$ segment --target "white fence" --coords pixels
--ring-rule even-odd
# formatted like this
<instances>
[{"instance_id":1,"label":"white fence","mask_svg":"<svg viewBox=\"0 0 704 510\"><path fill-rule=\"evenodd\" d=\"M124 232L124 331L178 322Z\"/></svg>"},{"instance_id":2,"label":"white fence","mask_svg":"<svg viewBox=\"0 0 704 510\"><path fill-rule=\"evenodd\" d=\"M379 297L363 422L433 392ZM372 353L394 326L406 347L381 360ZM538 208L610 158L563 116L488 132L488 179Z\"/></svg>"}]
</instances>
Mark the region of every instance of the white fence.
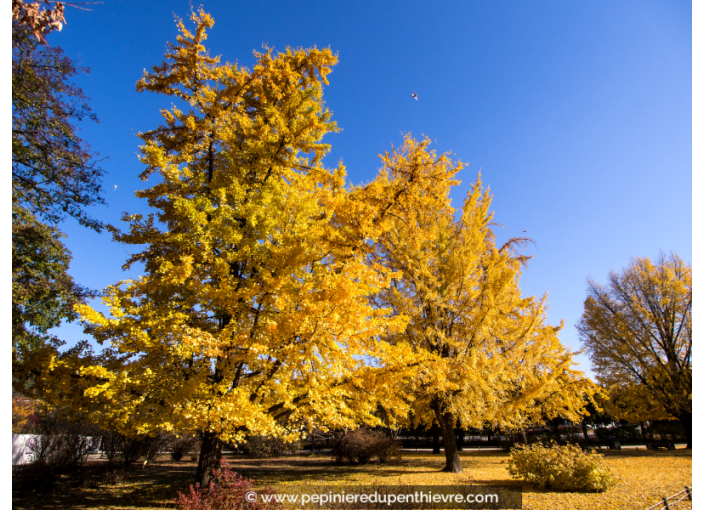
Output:
<instances>
[{"instance_id":1,"label":"white fence","mask_svg":"<svg viewBox=\"0 0 704 510\"><path fill-rule=\"evenodd\" d=\"M31 463L34 460L33 455L29 447L31 441L35 438L41 437L37 435L21 434L12 434L12 466Z\"/></svg>"},{"instance_id":2,"label":"white fence","mask_svg":"<svg viewBox=\"0 0 704 510\"><path fill-rule=\"evenodd\" d=\"M39 439L42 436L27 434L12 434L12 466L32 463L34 460L34 455L31 448L32 442ZM99 449L101 437L87 437L89 446L90 444L95 450Z\"/></svg>"}]
</instances>

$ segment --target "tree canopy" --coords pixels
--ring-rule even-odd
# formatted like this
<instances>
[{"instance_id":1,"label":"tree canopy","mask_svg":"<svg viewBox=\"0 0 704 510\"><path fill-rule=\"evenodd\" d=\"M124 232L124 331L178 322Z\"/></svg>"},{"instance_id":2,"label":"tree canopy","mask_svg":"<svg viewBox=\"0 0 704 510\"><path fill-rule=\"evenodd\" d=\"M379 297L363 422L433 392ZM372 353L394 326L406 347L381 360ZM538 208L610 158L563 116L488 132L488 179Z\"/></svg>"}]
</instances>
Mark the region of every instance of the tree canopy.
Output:
<instances>
[{"instance_id":1,"label":"tree canopy","mask_svg":"<svg viewBox=\"0 0 704 510\"><path fill-rule=\"evenodd\" d=\"M592 395L594 387L584 374L574 369L572 354L560 344L557 334L561 327L546 324L546 298L523 297L519 287L521 269L529 259L517 251L526 238L511 239L502 246L496 246L492 229L491 199L478 178L458 212L451 206L449 193L462 164L428 150L429 140L418 142L408 137L403 147L384 158L385 167L390 169L389 180L407 181L413 168L438 182L431 193L404 194L392 210L391 225L380 237L374 259L375 263L394 273L391 286L382 290L375 299L379 306L392 309L396 315L409 317L408 327L386 338L392 345L405 345L426 357L413 375L411 396L415 416L429 426L435 420L442 429L448 471L461 471L452 430L459 424L463 427L516 429L560 415L578 422L584 406L584 395Z\"/></svg>"},{"instance_id":2,"label":"tree canopy","mask_svg":"<svg viewBox=\"0 0 704 510\"><path fill-rule=\"evenodd\" d=\"M633 422L656 419L677 419L681 421L691 448L692 377L692 269L675 254L668 256L662 255L654 262L647 258L636 258L622 271L609 273L607 286L603 286L590 279L588 283L588 296L584 304L584 312L578 327L581 339L589 354L599 381L611 394L609 411L616 419L627 419Z\"/></svg>"},{"instance_id":3,"label":"tree canopy","mask_svg":"<svg viewBox=\"0 0 704 510\"><path fill-rule=\"evenodd\" d=\"M27 356L27 350L32 350L44 343L50 338L48 331L57 326L65 319L74 320L77 316L73 306L83 301L92 294L86 289L76 284L67 272L71 257L68 251L60 240L62 235L56 228L43 224L21 207L13 207L12 244L12 332L13 354L22 357Z\"/></svg>"},{"instance_id":4,"label":"tree canopy","mask_svg":"<svg viewBox=\"0 0 704 510\"><path fill-rule=\"evenodd\" d=\"M26 358L30 351L52 338L47 332L65 320L73 320L76 316L74 305L85 300L91 293L75 283L67 271L71 255L60 240L63 235L55 225L67 216L72 216L81 224L100 232L102 223L86 213L86 207L104 202L100 196L100 178L103 172L95 163L87 144L77 136L77 122L85 118L95 120L80 89L69 80L82 70L65 56L60 48L48 46L45 36L53 30L60 29L63 18L63 3L27 3L20 0L13 0L12 41L12 332L13 358Z\"/></svg>"},{"instance_id":5,"label":"tree canopy","mask_svg":"<svg viewBox=\"0 0 704 510\"><path fill-rule=\"evenodd\" d=\"M72 216L82 224L97 231L101 229L101 222L87 214L85 207L96 204L102 204L100 179L104 172L96 163L88 145L77 134L77 122L86 119L96 121L81 90L69 80L78 73L87 71L70 60L59 47L52 47L46 44L43 35L54 26L56 16L48 15L38 21L34 18L20 15L29 7L39 5L13 2L13 14L17 3L17 16L13 16L12 35L12 177L13 203L24 207L41 221L56 223L67 216ZM37 11L37 17L48 11ZM37 30L42 38L36 38Z\"/></svg>"},{"instance_id":6,"label":"tree canopy","mask_svg":"<svg viewBox=\"0 0 704 510\"><path fill-rule=\"evenodd\" d=\"M65 21L64 12L64 3L45 1L44 5L40 2L26 2L23 0L12 0L12 20L30 31L26 35L32 34L36 40L43 44L48 44L45 37L46 35L54 30L61 30ZM74 3L69 5L77 6Z\"/></svg>"}]
</instances>

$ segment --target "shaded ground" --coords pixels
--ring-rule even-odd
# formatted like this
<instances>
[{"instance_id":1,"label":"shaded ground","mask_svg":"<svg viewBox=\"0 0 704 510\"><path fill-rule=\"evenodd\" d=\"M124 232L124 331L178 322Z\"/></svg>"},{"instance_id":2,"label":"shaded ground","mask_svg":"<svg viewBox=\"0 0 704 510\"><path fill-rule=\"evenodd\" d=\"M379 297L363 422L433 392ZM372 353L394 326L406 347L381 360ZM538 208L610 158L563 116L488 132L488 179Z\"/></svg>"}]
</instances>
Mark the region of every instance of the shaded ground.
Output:
<instances>
[{"instance_id":1,"label":"shaded ground","mask_svg":"<svg viewBox=\"0 0 704 510\"><path fill-rule=\"evenodd\" d=\"M171 500L175 498L178 491L187 492L195 476L197 462L158 462L150 466L135 465L129 470L118 468L109 470L105 462L93 461L84 466L79 471L59 475L51 492L24 489L16 490L17 485L22 485L21 478L24 474L21 469L13 468L13 509L105 509L120 508L141 509L172 508ZM41 480L37 480L37 485L41 485ZM25 481L25 485L34 485Z\"/></svg>"},{"instance_id":2,"label":"shaded ground","mask_svg":"<svg viewBox=\"0 0 704 510\"><path fill-rule=\"evenodd\" d=\"M235 471L255 480L258 486L271 485L279 492L310 485L454 485L477 484L495 485L522 484L510 478L506 468L509 454L502 452L466 452L461 454L465 473L451 474L438 472L444 464L443 456L424 453L405 453L401 462L386 465L336 466L328 456L285 457L277 459L253 459L231 454L225 456ZM136 465L126 472L120 470L113 474L106 470L106 462L94 461L77 472L59 477L51 494L21 488L22 470L13 467L13 509L131 509L171 509L178 491L185 492L194 479L197 463L193 460L170 462L165 458L152 465ZM664 495L673 495L692 483L692 451L657 452L626 450L605 453L605 461L618 480L617 486L602 494L559 493L538 490L524 484L524 510L561 509L567 510L598 509L644 510ZM691 504L679 503L674 509L691 509Z\"/></svg>"}]
</instances>

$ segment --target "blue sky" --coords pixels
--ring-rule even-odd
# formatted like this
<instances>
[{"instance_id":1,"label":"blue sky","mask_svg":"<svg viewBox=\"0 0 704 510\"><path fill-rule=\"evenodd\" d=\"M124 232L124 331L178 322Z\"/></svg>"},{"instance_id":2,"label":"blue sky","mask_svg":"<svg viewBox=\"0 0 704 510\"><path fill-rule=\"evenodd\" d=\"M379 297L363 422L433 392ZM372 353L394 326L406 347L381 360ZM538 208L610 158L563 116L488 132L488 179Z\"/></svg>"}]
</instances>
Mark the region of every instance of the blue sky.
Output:
<instances>
[{"instance_id":1,"label":"blue sky","mask_svg":"<svg viewBox=\"0 0 704 510\"><path fill-rule=\"evenodd\" d=\"M580 347L575 326L582 312L588 276L604 283L609 270L621 270L633 256L656 257L660 251L675 251L687 262L692 262L692 3L679 1L533 1L529 2L475 1L305 1L205 1L202 5L216 20L208 39L210 51L228 61L250 66L264 43L282 51L287 47L329 47L340 56L323 97L342 131L324 139L333 146L326 163L331 167L343 160L351 183L369 182L380 168L379 154L401 144L403 132L430 136L438 152L449 151L468 164L452 197L458 206L480 170L493 195L498 242L526 232L538 244L526 252L535 255L521 281L525 295L549 293L549 322L565 321L561 341L575 351ZM169 108L169 98L134 91L143 70L162 62L167 42L176 39L174 16L188 17L191 5L186 0L162 1L106 0L88 12L67 8L67 26L47 39L91 70L77 79L99 119L99 124L81 123L81 135L104 159L106 205L90 209L95 218L118 225L122 212L148 212L147 204L132 195L149 184L137 179L143 168L136 156L140 142L135 133L155 128L160 122L159 108ZM128 276L120 269L130 248L112 242L109 233L96 234L69 220L62 225L73 259L70 272L79 283L98 290ZM86 338L79 325L66 325L55 332L70 343ZM581 368L589 371L589 359L580 355Z\"/></svg>"}]
</instances>

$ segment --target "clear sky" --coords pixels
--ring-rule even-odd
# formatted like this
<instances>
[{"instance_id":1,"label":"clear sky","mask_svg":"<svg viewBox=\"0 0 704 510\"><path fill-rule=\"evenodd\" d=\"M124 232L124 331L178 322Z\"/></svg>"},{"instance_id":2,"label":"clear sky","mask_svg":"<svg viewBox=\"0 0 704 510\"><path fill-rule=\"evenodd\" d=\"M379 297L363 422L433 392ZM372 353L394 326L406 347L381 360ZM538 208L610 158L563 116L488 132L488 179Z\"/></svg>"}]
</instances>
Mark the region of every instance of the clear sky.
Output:
<instances>
[{"instance_id":1,"label":"clear sky","mask_svg":"<svg viewBox=\"0 0 704 510\"><path fill-rule=\"evenodd\" d=\"M521 281L525 295L548 293L550 323L565 321L561 341L576 351L580 346L575 326L581 315L588 276L604 284L609 269L620 270L635 256L655 258L660 251L674 251L690 264L692 259L692 3L684 1L443 1L204 1L202 5L216 20L207 40L212 54L250 67L263 44L282 50L288 47L329 47L340 56L323 96L342 131L325 139L333 148L325 163L334 167L342 159L352 183L371 181L380 166L379 154L403 143L401 133L430 136L438 152L449 151L469 165L460 176L463 182L452 194L458 207L479 172L492 191L498 241L526 234L538 243L526 252L535 255ZM67 8L67 26L47 38L91 71L77 80L101 122L95 124L81 123L80 135L105 159L104 195L109 205L90 209L95 218L117 225L122 212L148 212L147 203L134 197L134 191L148 186L136 177L144 169L137 159L138 132L153 129L160 123L159 109L169 107L169 98L134 91L143 70L162 62L167 42L176 39L175 16L187 18L191 9L187 0L106 0L88 12ZM98 290L128 276L121 269L130 248L112 242L109 233L96 234L69 220L62 225L73 259L70 272L79 283ZM79 325L66 325L55 332L70 343L86 337ZM589 359L580 355L581 368L589 372Z\"/></svg>"}]
</instances>

